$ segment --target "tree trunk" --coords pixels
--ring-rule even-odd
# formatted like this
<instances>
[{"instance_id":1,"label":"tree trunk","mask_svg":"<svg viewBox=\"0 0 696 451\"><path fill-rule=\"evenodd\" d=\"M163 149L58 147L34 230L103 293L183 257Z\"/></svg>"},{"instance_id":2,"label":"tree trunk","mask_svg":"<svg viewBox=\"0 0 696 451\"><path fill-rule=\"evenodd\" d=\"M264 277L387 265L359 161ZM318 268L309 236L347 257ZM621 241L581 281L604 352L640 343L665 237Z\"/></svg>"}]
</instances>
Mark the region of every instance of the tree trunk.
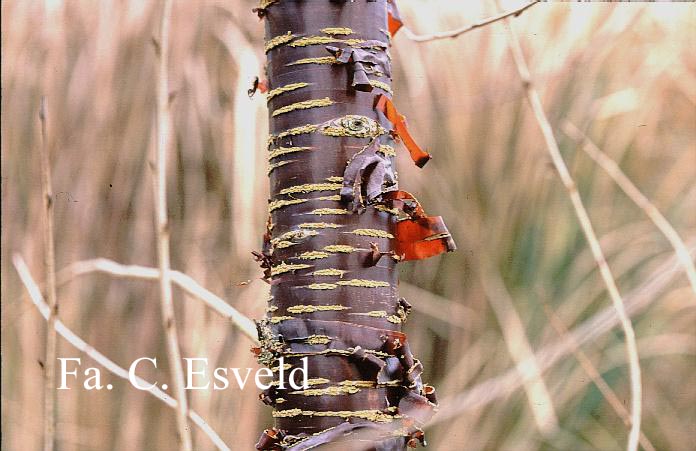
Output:
<instances>
[{"instance_id":1,"label":"tree trunk","mask_svg":"<svg viewBox=\"0 0 696 451\"><path fill-rule=\"evenodd\" d=\"M400 450L424 441L421 426L429 419L436 407L433 388L421 383L421 363L413 358L401 326L411 307L397 295L398 261L425 258L455 247L440 218L428 218L410 194L398 190L394 166L394 139L401 139L420 167L431 157L414 143L391 102L389 41L399 24L387 0L332 1L328 0L265 0L257 11L266 22L267 81L270 131L268 143L271 193L268 228L262 253L256 253L272 286L267 317L257 323L262 347L256 350L260 362L272 368L275 381L261 396L263 401L274 407L275 428L263 432L256 448L268 450L303 450L326 444L341 449ZM290 387L289 371L301 367L306 356L308 369L308 386L298 389Z\"/></svg>"}]
</instances>

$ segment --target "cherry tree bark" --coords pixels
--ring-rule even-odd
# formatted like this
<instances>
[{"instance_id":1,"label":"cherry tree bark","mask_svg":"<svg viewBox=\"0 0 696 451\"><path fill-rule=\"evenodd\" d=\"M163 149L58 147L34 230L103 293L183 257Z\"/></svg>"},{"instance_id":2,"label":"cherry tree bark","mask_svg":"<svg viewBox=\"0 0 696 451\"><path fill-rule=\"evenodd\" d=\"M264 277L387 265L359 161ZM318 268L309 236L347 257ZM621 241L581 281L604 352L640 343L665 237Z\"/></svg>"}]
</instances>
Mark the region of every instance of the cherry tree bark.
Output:
<instances>
[{"instance_id":1,"label":"cherry tree bark","mask_svg":"<svg viewBox=\"0 0 696 451\"><path fill-rule=\"evenodd\" d=\"M263 432L256 448L264 450L299 450L316 448L398 450L424 442L422 427L436 409L435 390L421 381L422 364L411 354L402 326L411 306L398 296L398 262L420 259L456 249L440 217L428 217L414 197L397 186L394 158L398 142L409 151L415 164L422 167L431 157L410 136L404 119L392 104L390 41L400 24L394 5L386 0L265 0L256 11L266 25L267 79L256 86L267 93L270 123L268 149L270 186L269 217L263 251L256 254L272 287L266 318L257 322L261 346L255 350L261 363L271 368L275 377L272 387L260 395L264 402L274 407L275 426ZM307 359L308 374L307 387L293 388L289 377L293 369L303 367L303 358Z\"/></svg>"}]
</instances>

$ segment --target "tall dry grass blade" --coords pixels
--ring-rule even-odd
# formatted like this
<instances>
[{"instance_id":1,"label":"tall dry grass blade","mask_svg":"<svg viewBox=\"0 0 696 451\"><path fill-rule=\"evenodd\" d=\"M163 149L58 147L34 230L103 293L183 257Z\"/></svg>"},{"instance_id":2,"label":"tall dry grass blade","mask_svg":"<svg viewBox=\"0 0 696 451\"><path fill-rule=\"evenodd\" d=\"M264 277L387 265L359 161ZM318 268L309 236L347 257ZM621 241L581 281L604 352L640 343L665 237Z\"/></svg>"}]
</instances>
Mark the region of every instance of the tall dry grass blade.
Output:
<instances>
[{"instance_id":1,"label":"tall dry grass blade","mask_svg":"<svg viewBox=\"0 0 696 451\"><path fill-rule=\"evenodd\" d=\"M33 279L26 264L20 255L15 254L12 259L16 270L32 301L47 322L53 316L53 327L55 332L60 335L79 350L83 352L116 376L130 382L128 370L120 366L98 351L78 336L52 314L50 307L44 300L39 288ZM188 416L215 445L220 451L230 451L230 449L219 436L205 421L202 417L193 410L188 410ZM163 402L171 408L176 409L179 403L169 395L157 387L136 375L134 379L138 385L152 387L146 391Z\"/></svg>"},{"instance_id":2,"label":"tall dry grass blade","mask_svg":"<svg viewBox=\"0 0 696 451\"><path fill-rule=\"evenodd\" d=\"M57 338L54 325L58 307L56 288L54 231L54 201L53 196L51 170L47 131L47 113L46 98L42 96L39 113L41 132L40 158L41 162L41 181L44 209L44 222L43 226L44 244L44 265L49 312L48 317L48 327L46 335L46 350L44 366L44 451L53 451L55 442L56 409L55 390L55 366L57 346Z\"/></svg>"},{"instance_id":3,"label":"tall dry grass blade","mask_svg":"<svg viewBox=\"0 0 696 451\"><path fill-rule=\"evenodd\" d=\"M414 303L413 310L421 313L430 317L462 329L471 329L482 320L477 311L454 299L446 298L430 291L409 283L401 281L399 283L399 291L401 295L407 299L418 299L418 302Z\"/></svg>"},{"instance_id":4,"label":"tall dry grass blade","mask_svg":"<svg viewBox=\"0 0 696 451\"><path fill-rule=\"evenodd\" d=\"M627 451L637 451L640 432L642 401L641 371L634 330L625 309L624 303L613 276L597 238L593 227L573 179L569 172L558 147L553 131L544 111L539 95L534 86L519 40L509 24L509 20L505 18L505 26L508 36L509 46L518 71L523 83L526 95L546 143L546 147L563 184L566 189L583 232L590 246L591 251L610 296L625 335L626 349L630 375L631 395L631 427L627 447ZM499 8L499 1L495 1Z\"/></svg>"},{"instance_id":5,"label":"tall dry grass blade","mask_svg":"<svg viewBox=\"0 0 696 451\"><path fill-rule=\"evenodd\" d=\"M199 299L222 316L228 319L257 346L259 344L257 330L253 321L241 313L222 299L206 289L189 276L176 270L170 270L170 277L172 281L192 297ZM160 272L157 268L153 268L136 265L123 265L107 259L100 258L91 260L79 261L72 264L60 271L58 279L61 285L76 277L97 272L108 274L117 277L132 278L156 281L160 279Z\"/></svg>"},{"instance_id":6,"label":"tall dry grass blade","mask_svg":"<svg viewBox=\"0 0 696 451\"><path fill-rule=\"evenodd\" d=\"M683 267L693 291L696 295L696 268L682 239L671 224L657 208L635 185L612 159L607 155L585 134L573 124L566 120L563 125L563 131L572 139L579 143L582 150L600 166L632 201L640 208L663 234L674 249Z\"/></svg>"},{"instance_id":7,"label":"tall dry grass blade","mask_svg":"<svg viewBox=\"0 0 696 451\"><path fill-rule=\"evenodd\" d=\"M513 16L516 17L529 8L540 2L542 0L534 0L514 9L489 18L484 19L469 25L452 30L420 35L414 33L407 27L403 25L402 29L407 38L416 42L428 42L443 39L454 38L471 31Z\"/></svg>"},{"instance_id":8,"label":"tall dry grass blade","mask_svg":"<svg viewBox=\"0 0 696 451\"><path fill-rule=\"evenodd\" d=\"M460 415L464 412L483 407L498 399L508 396L523 385L523 381L517 369L512 369L500 375L481 382L454 396L441 400L439 413L430 423L431 425L451 419ZM555 341L539 349L534 357L543 373L557 363L564 357L572 352L573 344L579 346L597 339L621 323L612 305L597 313L576 327L559 341ZM681 267L675 255L662 262L659 266L645 281L626 296L626 307L629 315L636 315L645 309L660 291L670 283ZM696 246L690 243L690 254L696 253Z\"/></svg>"},{"instance_id":9,"label":"tall dry grass blade","mask_svg":"<svg viewBox=\"0 0 696 451\"><path fill-rule=\"evenodd\" d=\"M510 356L513 360L522 378L529 405L540 433L544 436L549 436L558 430L558 420L549 391L543 379L541 371L534 357L534 353L528 340L521 320L503 280L495 269L488 267L487 275L483 275L481 279L485 294L500 326L503 337Z\"/></svg>"},{"instance_id":10,"label":"tall dry grass blade","mask_svg":"<svg viewBox=\"0 0 696 451\"><path fill-rule=\"evenodd\" d=\"M156 233L163 326L165 330L170 373L173 380L173 387L179 402L177 408L177 427L181 450L192 451L192 441L187 419L188 406L184 381L173 300L170 270L170 231L168 222L166 182L167 178L167 155L169 146L171 122L169 99L168 63L169 57L169 36L172 6L172 0L164 0L160 24L160 36L158 50L159 62L157 80L157 140L156 163L154 167L156 222Z\"/></svg>"},{"instance_id":11,"label":"tall dry grass blade","mask_svg":"<svg viewBox=\"0 0 696 451\"><path fill-rule=\"evenodd\" d=\"M631 424L631 415L621 402L615 393L602 377L600 373L589 358L580 348L573 338L568 334L568 330L563 322L548 304L544 303L543 308L550 323L560 337L567 339L571 347L571 351L585 372L590 378L608 403L629 428ZM645 434L641 430L640 437L640 445L647 451L655 451L655 448Z\"/></svg>"}]
</instances>

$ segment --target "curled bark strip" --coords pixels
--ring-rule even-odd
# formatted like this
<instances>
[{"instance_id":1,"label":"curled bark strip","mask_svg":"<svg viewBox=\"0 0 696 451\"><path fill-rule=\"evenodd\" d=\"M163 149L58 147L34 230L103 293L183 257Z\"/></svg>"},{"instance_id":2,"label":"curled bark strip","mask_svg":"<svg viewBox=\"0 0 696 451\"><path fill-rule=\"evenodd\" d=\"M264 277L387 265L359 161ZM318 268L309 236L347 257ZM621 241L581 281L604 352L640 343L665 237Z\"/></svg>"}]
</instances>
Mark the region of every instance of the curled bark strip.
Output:
<instances>
[{"instance_id":1,"label":"curled bark strip","mask_svg":"<svg viewBox=\"0 0 696 451\"><path fill-rule=\"evenodd\" d=\"M257 75L252 83L252 87L246 92L251 99L258 90L262 93L266 93L268 90L268 84L267 80L261 81Z\"/></svg>"},{"instance_id":2,"label":"curled bark strip","mask_svg":"<svg viewBox=\"0 0 696 451\"><path fill-rule=\"evenodd\" d=\"M400 222L397 226L397 254L401 256L404 261L424 259L438 255L445 252L451 252L456 250L456 246L442 218L439 216L435 217L430 217L414 219L408 219Z\"/></svg>"},{"instance_id":3,"label":"curled bark strip","mask_svg":"<svg viewBox=\"0 0 696 451\"><path fill-rule=\"evenodd\" d=\"M403 311L404 311L404 315L407 316L409 315L412 309L412 307L410 303L404 298L400 298L399 300L399 304Z\"/></svg>"},{"instance_id":4,"label":"curled bark strip","mask_svg":"<svg viewBox=\"0 0 696 451\"><path fill-rule=\"evenodd\" d=\"M434 387L429 385L424 385L423 392L428 401L433 404L436 405L438 404L437 399L436 392Z\"/></svg>"},{"instance_id":5,"label":"curled bark strip","mask_svg":"<svg viewBox=\"0 0 696 451\"><path fill-rule=\"evenodd\" d=\"M283 449L280 445L281 440L283 439L284 435L280 430L274 428L264 430L255 447L257 450L261 450L278 451Z\"/></svg>"},{"instance_id":6,"label":"curled bark strip","mask_svg":"<svg viewBox=\"0 0 696 451\"><path fill-rule=\"evenodd\" d=\"M390 64L386 52L386 44L376 41L371 41L368 43L363 43L360 48L354 48L350 47L342 48L327 45L326 49L335 57L337 62L343 64L349 64L352 71L352 81L351 86L358 91L371 92L373 89L373 84L367 76L368 73L377 74L388 77L391 76Z\"/></svg>"},{"instance_id":7,"label":"curled bark strip","mask_svg":"<svg viewBox=\"0 0 696 451\"><path fill-rule=\"evenodd\" d=\"M252 251L251 253L257 263L258 261L264 272L263 280L268 282L272 276L273 264L273 245L271 237L273 226L270 215L267 220L266 229L263 238L263 246L261 251Z\"/></svg>"},{"instance_id":8,"label":"curled bark strip","mask_svg":"<svg viewBox=\"0 0 696 451\"><path fill-rule=\"evenodd\" d=\"M412 391L409 391L399 402L399 412L415 420L416 424L421 426L431 419L436 410L436 405L430 402L426 397Z\"/></svg>"},{"instance_id":9,"label":"curled bark strip","mask_svg":"<svg viewBox=\"0 0 696 451\"><path fill-rule=\"evenodd\" d=\"M403 25L396 3L396 0L387 0L388 16L388 22L389 32L392 37L396 36L395 35Z\"/></svg>"},{"instance_id":10,"label":"curled bark strip","mask_svg":"<svg viewBox=\"0 0 696 451\"><path fill-rule=\"evenodd\" d=\"M402 140L410 154L412 159L417 166L421 168L432 158L430 154L420 148L410 134L407 126L405 117L399 113L389 97L381 93L375 100L375 110L382 114L387 121L393 125L393 133Z\"/></svg>"},{"instance_id":11,"label":"curled bark strip","mask_svg":"<svg viewBox=\"0 0 696 451\"><path fill-rule=\"evenodd\" d=\"M417 200L409 193L402 191L393 191L384 194L382 198L389 206L398 208L406 213L408 218L397 222L396 245L395 253L404 261L425 259L442 253L456 251L456 245L441 216L433 217L427 216Z\"/></svg>"},{"instance_id":12,"label":"curled bark strip","mask_svg":"<svg viewBox=\"0 0 696 451\"><path fill-rule=\"evenodd\" d=\"M262 251L263 255L269 256L269 258L273 251L272 248L272 238L271 240L273 227L272 219L269 214L266 222L266 226L263 237L263 247Z\"/></svg>"},{"instance_id":13,"label":"curled bark strip","mask_svg":"<svg viewBox=\"0 0 696 451\"><path fill-rule=\"evenodd\" d=\"M341 201L345 203L353 202L356 209L363 206L363 198L368 203L372 202L385 191L396 189L397 182L390 159L379 153L379 139L375 137L370 144L354 155L348 163L343 176L343 185L340 191Z\"/></svg>"}]
</instances>

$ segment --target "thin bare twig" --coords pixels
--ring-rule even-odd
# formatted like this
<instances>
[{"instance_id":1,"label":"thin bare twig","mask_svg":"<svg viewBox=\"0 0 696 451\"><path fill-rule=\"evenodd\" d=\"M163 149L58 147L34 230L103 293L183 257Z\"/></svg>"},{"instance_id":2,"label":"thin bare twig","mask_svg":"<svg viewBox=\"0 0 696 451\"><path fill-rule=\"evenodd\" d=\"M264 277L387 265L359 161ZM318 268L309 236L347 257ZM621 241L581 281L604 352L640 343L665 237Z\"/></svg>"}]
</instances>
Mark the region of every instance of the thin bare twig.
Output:
<instances>
[{"instance_id":1,"label":"thin bare twig","mask_svg":"<svg viewBox=\"0 0 696 451\"><path fill-rule=\"evenodd\" d=\"M177 426L181 450L192 451L192 441L187 419L188 405L185 388L183 371L174 310L170 271L170 233L168 221L166 192L167 156L169 145L171 121L169 102L168 62L169 50L169 35L172 4L172 0L164 0L160 25L158 85L157 94L157 142L156 163L154 168L155 184L156 233L163 326L165 330L170 373L173 380L173 387L179 402L177 408Z\"/></svg>"},{"instance_id":2,"label":"thin bare twig","mask_svg":"<svg viewBox=\"0 0 696 451\"><path fill-rule=\"evenodd\" d=\"M41 314L47 321L52 315L54 330L79 350L83 352L116 376L130 382L128 370L121 367L87 343L73 332L59 320L55 316L50 314L51 310L44 300L39 288L33 279L22 257L15 253L13 257L13 263L23 284L28 292L30 298ZM220 451L229 451L230 449L219 436L205 421L202 417L193 410L188 410L188 416L215 445ZM138 385L151 387L146 391L163 402L171 408L176 409L179 403L168 394L152 384L136 375L134 379Z\"/></svg>"},{"instance_id":3,"label":"thin bare twig","mask_svg":"<svg viewBox=\"0 0 696 451\"><path fill-rule=\"evenodd\" d=\"M621 402L615 393L602 377L589 358L580 348L573 338L568 334L568 330L563 322L548 304L544 303L543 307L547 317L552 326L561 338L567 338L571 351L585 372L590 378L606 400L619 417L623 420L626 425L630 427L631 421L630 414ZM641 431L639 440L642 447L647 451L655 451L655 448L645 434Z\"/></svg>"},{"instance_id":4,"label":"thin bare twig","mask_svg":"<svg viewBox=\"0 0 696 451\"><path fill-rule=\"evenodd\" d=\"M402 29L407 38L415 42L428 42L442 39L455 38L463 34L507 18L513 16L517 17L526 10L530 8L542 0L533 0L513 10L502 13L495 16L484 19L472 24L448 31L437 32L430 34L419 35L413 32L404 25Z\"/></svg>"},{"instance_id":5,"label":"thin bare twig","mask_svg":"<svg viewBox=\"0 0 696 451\"><path fill-rule=\"evenodd\" d=\"M615 182L621 189L648 217L663 234L674 249L684 269L693 291L696 295L696 268L682 239L666 218L660 212L654 204L637 188L616 163L608 156L584 133L568 120L563 123L563 131L572 139L579 143L582 150L600 166Z\"/></svg>"},{"instance_id":6,"label":"thin bare twig","mask_svg":"<svg viewBox=\"0 0 696 451\"><path fill-rule=\"evenodd\" d=\"M57 338L54 325L58 307L56 288L55 261L54 226L53 221L54 209L50 158L48 146L47 127L47 114L46 99L42 96L39 112L41 131L40 157L41 163L41 180L44 208L44 225L43 229L44 241L44 265L49 312L48 319L48 327L46 335L46 352L44 366L44 451L50 451L54 450L56 417L55 382L55 366L57 347Z\"/></svg>"},{"instance_id":7,"label":"thin bare twig","mask_svg":"<svg viewBox=\"0 0 696 451\"><path fill-rule=\"evenodd\" d=\"M498 272L492 268L488 268L486 275L481 277L483 289L499 324L508 351L522 377L524 388L527 394L528 402L538 428L542 435L548 436L558 430L558 420L550 394L542 376L541 371L534 357L534 353L525 333L524 327L505 285Z\"/></svg>"},{"instance_id":8,"label":"thin bare twig","mask_svg":"<svg viewBox=\"0 0 696 451\"><path fill-rule=\"evenodd\" d=\"M224 300L206 289L189 276L176 270L170 270L170 277L173 283L177 285L187 293L193 297L201 300L222 316L232 321L235 326L255 344L259 345L258 336L254 322L230 305ZM120 277L159 281L160 270L156 268L134 265L123 265L107 259L100 258L91 260L79 261L72 264L60 271L58 277L59 284L63 284L75 277L91 273L98 272Z\"/></svg>"},{"instance_id":9,"label":"thin bare twig","mask_svg":"<svg viewBox=\"0 0 696 451\"><path fill-rule=\"evenodd\" d=\"M640 365L634 330L625 309L624 303L611 271L607 263L591 222L580 196L575 183L567 168L559 149L550 124L544 111L539 95L534 86L519 40L506 19L505 23L511 52L524 86L529 103L546 142L546 147L549 154L564 186L567 190L577 218L590 247L591 251L607 289L625 336L626 350L630 376L631 394L631 427L627 447L627 451L636 451L638 447L642 408L642 390Z\"/></svg>"}]
</instances>

